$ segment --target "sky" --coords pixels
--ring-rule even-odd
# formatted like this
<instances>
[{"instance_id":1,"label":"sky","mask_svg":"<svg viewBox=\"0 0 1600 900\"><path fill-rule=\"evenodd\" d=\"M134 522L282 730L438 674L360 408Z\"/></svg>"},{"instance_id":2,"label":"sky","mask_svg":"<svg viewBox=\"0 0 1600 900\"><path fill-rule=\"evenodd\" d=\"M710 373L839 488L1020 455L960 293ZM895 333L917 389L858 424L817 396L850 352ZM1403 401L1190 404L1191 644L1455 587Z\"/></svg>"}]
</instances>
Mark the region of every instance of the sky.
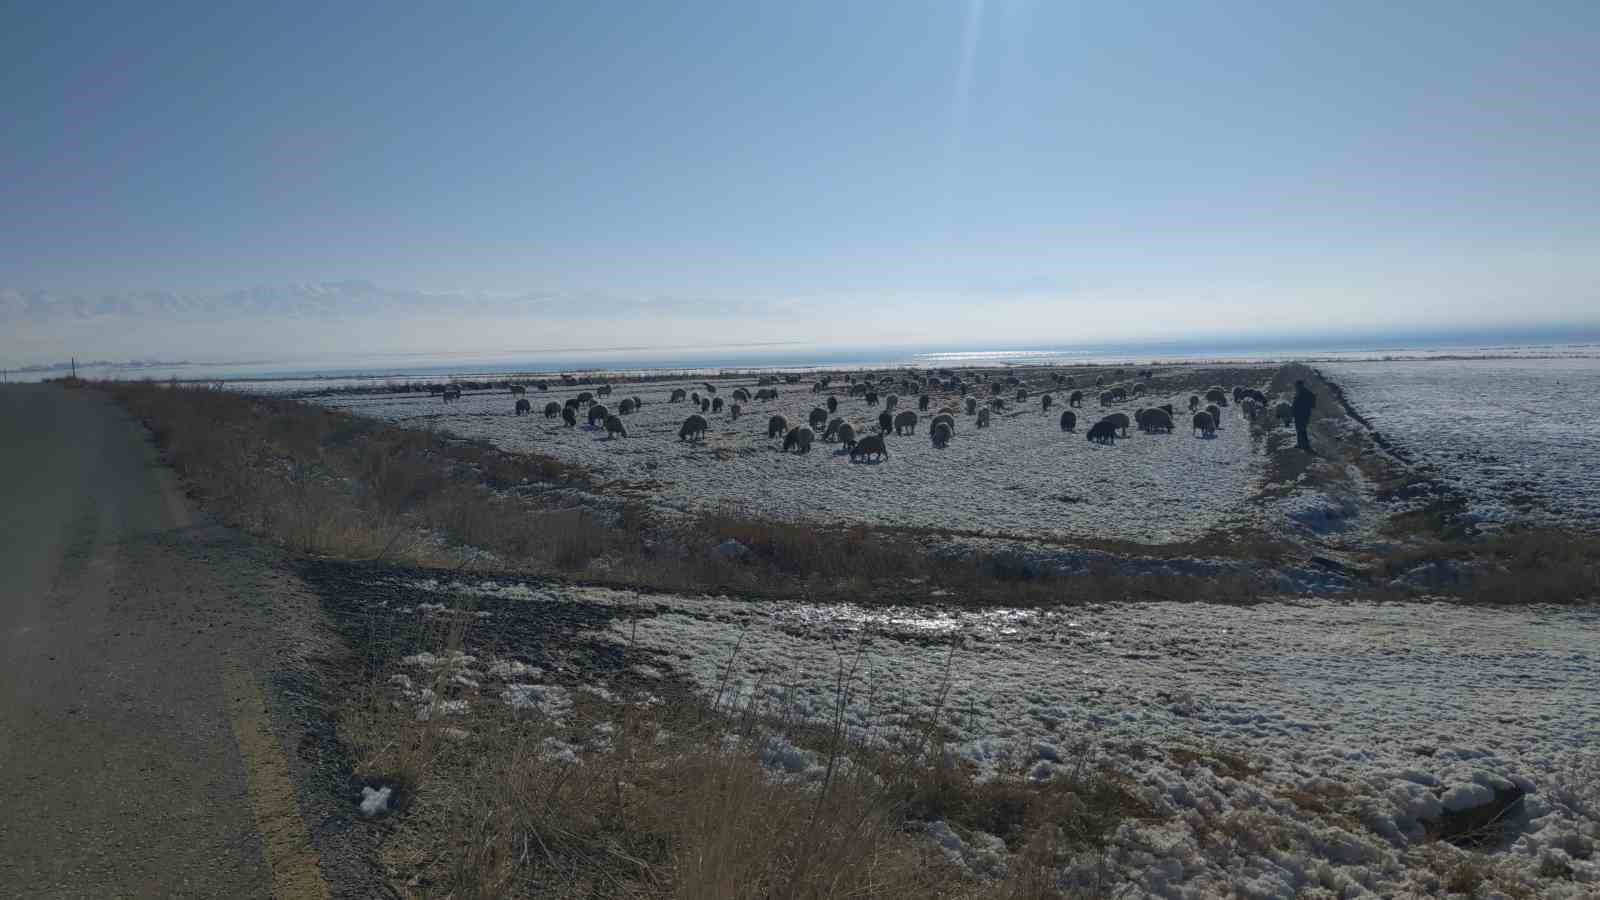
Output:
<instances>
[{"instance_id":1,"label":"sky","mask_svg":"<svg viewBox=\"0 0 1600 900\"><path fill-rule=\"evenodd\" d=\"M1415 2L916 2L143 4L0 3L0 359L26 364L73 353L103 357L783 342L821 345L1075 343L1253 333L1600 322L1600 53L1600 3Z\"/></svg>"}]
</instances>

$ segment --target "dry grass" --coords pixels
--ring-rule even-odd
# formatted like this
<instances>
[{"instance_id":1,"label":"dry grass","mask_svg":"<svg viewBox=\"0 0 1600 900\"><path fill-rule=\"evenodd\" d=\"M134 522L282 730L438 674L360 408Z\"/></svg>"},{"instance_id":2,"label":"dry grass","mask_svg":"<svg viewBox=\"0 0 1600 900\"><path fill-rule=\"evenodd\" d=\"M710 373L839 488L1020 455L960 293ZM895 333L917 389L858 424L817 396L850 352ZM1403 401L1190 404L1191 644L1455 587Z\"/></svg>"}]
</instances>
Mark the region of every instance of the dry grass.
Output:
<instances>
[{"instance_id":1,"label":"dry grass","mask_svg":"<svg viewBox=\"0 0 1600 900\"><path fill-rule=\"evenodd\" d=\"M1452 594L1467 602L1491 604L1557 603L1561 604L1591 602L1600 599L1600 535L1538 528L1518 528L1481 536L1450 539L1423 536L1419 542L1382 560L1379 571L1386 577L1395 577L1421 564L1444 564L1461 573L1461 583L1449 587Z\"/></svg>"},{"instance_id":2,"label":"dry grass","mask_svg":"<svg viewBox=\"0 0 1600 900\"><path fill-rule=\"evenodd\" d=\"M1062 867L1104 858L1119 825L1148 811L1119 780L1102 772L1088 753L1065 775L1041 784L1007 776L982 783L930 742L899 752L831 740L824 777L801 781L780 777L761 763L771 719L759 710L713 710L693 702L650 707L588 697L560 722L520 713L493 701L476 702L470 715L423 721L391 704L379 687L348 706L340 728L357 761L357 774L373 782L398 786L402 813L384 847L391 880L411 897L814 898L1057 898ZM981 880L947 859L917 823L937 818L963 834L975 829L1002 836L1013 853L1008 871L999 880ZM443 669L433 688L445 697L452 688ZM820 722L814 734L839 735L832 722Z\"/></svg>"}]
</instances>

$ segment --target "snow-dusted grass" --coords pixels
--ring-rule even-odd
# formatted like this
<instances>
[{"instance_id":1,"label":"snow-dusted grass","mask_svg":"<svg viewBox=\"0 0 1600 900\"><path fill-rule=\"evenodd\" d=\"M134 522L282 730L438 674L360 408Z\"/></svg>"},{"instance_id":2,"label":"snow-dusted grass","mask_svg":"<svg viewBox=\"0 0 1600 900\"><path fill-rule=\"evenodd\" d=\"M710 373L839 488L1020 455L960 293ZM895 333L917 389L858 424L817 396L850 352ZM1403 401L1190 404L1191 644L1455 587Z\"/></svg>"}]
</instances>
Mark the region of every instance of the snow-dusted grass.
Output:
<instances>
[{"instance_id":1,"label":"snow-dusted grass","mask_svg":"<svg viewBox=\"0 0 1600 900\"><path fill-rule=\"evenodd\" d=\"M535 406L534 416L513 416L514 397L504 392L469 394L447 405L436 397L409 394L329 397L319 403L411 426L432 425L509 450L538 452L583 465L613 480L645 484L658 501L679 509L714 509L729 504L758 515L823 522L937 528L1050 537L1098 537L1164 543L1190 539L1239 518L1264 469L1259 449L1233 407L1224 414L1224 427L1213 440L1195 437L1187 426L1187 390L1138 398L1103 409L1091 397L1080 410L1077 431L1063 434L1058 425L1068 392L1053 388L1056 404L1043 413L1036 384L1028 401L1014 402L1014 389L1006 390L1007 408L984 430L962 411L950 446L935 450L928 436L928 422L942 407L960 404L958 395L935 393L913 436L889 436L887 462L852 464L841 446L818 441L806 456L779 452L781 441L766 438L769 416L783 415L792 428L827 398L804 385L781 385L778 401L744 403L743 415L735 422L728 411L706 414L711 426L703 443L678 440L679 426L696 408L666 402L673 388L705 392L699 381L622 385L607 403L613 409L627 395L644 400L641 411L625 417L629 438L609 439L598 429L566 427L541 415L542 406L593 388L566 388L528 394ZM1144 435L1133 429L1113 447L1087 442L1087 429L1103 415L1171 402L1177 410L1178 429L1170 435ZM848 385L834 384L840 415L862 433L874 431L882 407L846 395ZM715 381L726 403L737 385L757 389L752 379ZM902 398L899 409L916 408L916 394Z\"/></svg>"},{"instance_id":2,"label":"snow-dusted grass","mask_svg":"<svg viewBox=\"0 0 1600 900\"><path fill-rule=\"evenodd\" d=\"M1595 770L1581 755L1600 743L1600 707L1592 696L1600 666L1600 612L1584 607L1465 608L1447 604L1272 603L1246 607L1135 603L1053 610L956 611L797 605L552 588L530 594L509 586L432 584L440 594L510 590L528 601L587 599L639 611L600 638L654 655L651 670L684 672L707 694L731 705L778 708L796 723L828 721L836 709L840 672L848 667L859 682L842 714L852 738L893 746L925 733L930 721L948 728L949 749L991 776L1019 770L1038 780L1060 775L1087 743L1123 771L1162 820L1120 835L1107 864L1142 897L1297 896L1432 895L1453 878L1538 886L1527 896L1590 897L1600 879L1593 851L1600 828L1582 773ZM1488 869L1429 835L1446 810L1472 808L1516 787L1531 792L1505 815L1503 850ZM1084 869L1063 875L1083 887Z\"/></svg>"},{"instance_id":3,"label":"snow-dusted grass","mask_svg":"<svg viewBox=\"0 0 1600 900\"><path fill-rule=\"evenodd\" d=\"M1431 474L1457 487L1468 499L1468 511L1478 520L1490 523L1517 520L1600 529L1600 448L1600 358L1346 362L1323 364L1320 370L1345 388L1351 404L1378 429L1431 469Z\"/></svg>"}]
</instances>

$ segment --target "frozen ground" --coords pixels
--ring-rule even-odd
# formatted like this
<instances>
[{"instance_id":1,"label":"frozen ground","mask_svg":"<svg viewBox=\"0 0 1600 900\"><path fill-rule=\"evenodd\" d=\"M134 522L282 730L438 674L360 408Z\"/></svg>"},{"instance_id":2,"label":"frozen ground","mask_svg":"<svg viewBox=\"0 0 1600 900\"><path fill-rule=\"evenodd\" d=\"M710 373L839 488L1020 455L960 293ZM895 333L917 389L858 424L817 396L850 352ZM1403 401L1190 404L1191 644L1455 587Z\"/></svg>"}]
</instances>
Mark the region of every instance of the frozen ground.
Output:
<instances>
[{"instance_id":1,"label":"frozen ground","mask_svg":"<svg viewBox=\"0 0 1600 900\"><path fill-rule=\"evenodd\" d=\"M1469 511L1485 523L1525 518L1550 524L1579 524L1590 529L1600 528L1600 404L1600 359L1590 358L1472 360L1468 359L1396 362L1339 362L1320 365L1321 372L1344 387L1352 406L1382 432L1468 497Z\"/></svg>"},{"instance_id":2,"label":"frozen ground","mask_svg":"<svg viewBox=\"0 0 1600 900\"><path fill-rule=\"evenodd\" d=\"M1046 383L1041 372L1028 402L1014 403L1014 388L1002 392L1008 405L988 429L978 429L972 416L959 412L955 437L946 449L932 448L927 421L943 407L959 405L960 397L936 391L913 436L888 436L890 458L881 464L852 464L841 445L818 442L808 455L780 453L781 441L767 439L768 418L775 414L800 425L828 394L813 394L809 383L781 386L778 401L748 402L737 422L726 412L706 414L711 427L703 443L681 442L677 432L692 406L667 402L673 388L705 392L700 380L618 386L610 406L629 395L644 400L642 410L624 418L629 438L610 440L599 429L569 428L541 414L542 406L593 388L567 388L527 394L535 409L533 416L512 416L514 398L504 392L469 394L447 405L436 397L407 394L331 397L318 402L410 426L431 424L511 450L540 452L589 466L605 477L647 486L657 501L678 509L735 507L765 516L845 523L941 528L1034 537L1088 536L1165 543L1189 539L1248 517L1244 501L1253 494L1265 467L1261 451L1234 406L1224 411L1224 427L1212 440L1193 436L1185 409L1193 387L1168 368L1148 395L1104 409L1092 398L1080 409L1078 430L1064 434L1058 425L1067 392L1053 390L1057 405L1043 413L1037 391ZM1084 433L1102 415L1171 402L1178 409L1176 431L1169 435L1144 435L1133 429L1112 447L1088 443ZM861 431L874 428L883 404L872 407L835 383L840 415ZM726 401L737 385L756 390L754 378L713 381ZM1263 385L1275 368L1248 369L1251 387ZM916 409L915 394L901 401L900 409Z\"/></svg>"},{"instance_id":3,"label":"frozen ground","mask_svg":"<svg viewBox=\"0 0 1600 900\"><path fill-rule=\"evenodd\" d=\"M529 603L590 603L629 610L596 633L598 639L648 654L648 671L677 670L711 696L720 692L792 718L824 720L836 698L842 671L855 670L847 719L858 738L891 739L908 721L938 719L954 729L953 749L988 772L1017 771L1044 778L1089 744L1132 777L1166 820L1122 835L1112 864L1144 897L1442 895L1417 854L1455 851L1425 840L1424 826L1450 810L1473 809L1508 791L1531 791L1507 813L1511 835L1498 857L1515 879L1532 880L1538 871L1568 873L1539 883L1538 896L1593 897L1600 889L1595 806L1586 806L1560 776L1567 759L1600 746L1600 706L1594 694L1600 670L1600 611L1593 608L1474 608L1442 604L1275 603L1246 607L1138 603L1050 610L861 609L635 594L624 591L471 580L452 583L407 582L403 589L441 599L471 593ZM797 749L776 754L778 764L801 775L817 761ZM1242 832L1218 845L1217 830ZM1237 753L1250 765L1223 765ZM1198 747L1200 759L1172 751Z\"/></svg>"}]
</instances>

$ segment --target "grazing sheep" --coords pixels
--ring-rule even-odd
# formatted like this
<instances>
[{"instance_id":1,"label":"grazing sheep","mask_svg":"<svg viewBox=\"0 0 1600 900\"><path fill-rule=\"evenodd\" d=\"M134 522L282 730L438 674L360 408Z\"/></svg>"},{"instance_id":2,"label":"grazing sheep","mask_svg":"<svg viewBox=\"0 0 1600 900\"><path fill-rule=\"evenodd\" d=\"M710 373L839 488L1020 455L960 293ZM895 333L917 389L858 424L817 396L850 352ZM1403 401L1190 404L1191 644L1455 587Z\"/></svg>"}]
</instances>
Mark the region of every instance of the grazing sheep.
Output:
<instances>
[{"instance_id":1,"label":"grazing sheep","mask_svg":"<svg viewBox=\"0 0 1600 900\"><path fill-rule=\"evenodd\" d=\"M1165 433L1170 434L1175 428L1172 416L1160 408L1145 410L1145 415L1140 424L1140 428L1147 433Z\"/></svg>"},{"instance_id":2,"label":"grazing sheep","mask_svg":"<svg viewBox=\"0 0 1600 900\"><path fill-rule=\"evenodd\" d=\"M446 388L442 393L442 402L449 402L457 400L461 397L461 390L458 388Z\"/></svg>"},{"instance_id":3,"label":"grazing sheep","mask_svg":"<svg viewBox=\"0 0 1600 900\"><path fill-rule=\"evenodd\" d=\"M1245 388L1241 386L1235 386L1232 391L1232 395L1233 399L1236 404L1242 401Z\"/></svg>"},{"instance_id":4,"label":"grazing sheep","mask_svg":"<svg viewBox=\"0 0 1600 900\"><path fill-rule=\"evenodd\" d=\"M876 392L868 391L865 395L865 401L868 406L876 406L878 402L878 396Z\"/></svg>"},{"instance_id":5,"label":"grazing sheep","mask_svg":"<svg viewBox=\"0 0 1600 900\"><path fill-rule=\"evenodd\" d=\"M593 403L595 398L593 394L589 392L580 392L576 398L580 405L587 405Z\"/></svg>"},{"instance_id":6,"label":"grazing sheep","mask_svg":"<svg viewBox=\"0 0 1600 900\"><path fill-rule=\"evenodd\" d=\"M1218 405L1220 407L1226 407L1228 403L1226 391L1219 387L1214 387L1206 392L1205 397L1207 402Z\"/></svg>"},{"instance_id":7,"label":"grazing sheep","mask_svg":"<svg viewBox=\"0 0 1600 900\"><path fill-rule=\"evenodd\" d=\"M709 413L711 409L711 402L710 398L702 398L700 402L700 406L702 414Z\"/></svg>"},{"instance_id":8,"label":"grazing sheep","mask_svg":"<svg viewBox=\"0 0 1600 900\"><path fill-rule=\"evenodd\" d=\"M1279 402L1274 409L1274 413L1280 424L1286 426L1293 421L1293 409L1292 404L1285 402Z\"/></svg>"},{"instance_id":9,"label":"grazing sheep","mask_svg":"<svg viewBox=\"0 0 1600 900\"><path fill-rule=\"evenodd\" d=\"M1107 407L1113 404L1115 400L1115 396L1113 392L1109 391L1103 391L1100 396L1100 404L1102 408Z\"/></svg>"},{"instance_id":10,"label":"grazing sheep","mask_svg":"<svg viewBox=\"0 0 1600 900\"><path fill-rule=\"evenodd\" d=\"M1048 412L1054 403L1052 395L1047 393L1041 396L1041 412Z\"/></svg>"},{"instance_id":11,"label":"grazing sheep","mask_svg":"<svg viewBox=\"0 0 1600 900\"><path fill-rule=\"evenodd\" d=\"M1169 417L1175 417L1174 406L1170 403L1162 405L1158 408L1166 412Z\"/></svg>"},{"instance_id":12,"label":"grazing sheep","mask_svg":"<svg viewBox=\"0 0 1600 900\"><path fill-rule=\"evenodd\" d=\"M828 411L831 414L837 412L838 403L837 398L830 396L827 399L826 404Z\"/></svg>"},{"instance_id":13,"label":"grazing sheep","mask_svg":"<svg viewBox=\"0 0 1600 900\"><path fill-rule=\"evenodd\" d=\"M1098 387L1104 387L1104 376L1097 376L1095 379L1095 385Z\"/></svg>"},{"instance_id":14,"label":"grazing sheep","mask_svg":"<svg viewBox=\"0 0 1600 900\"><path fill-rule=\"evenodd\" d=\"M754 398L761 401L770 400L776 400L778 397L778 391L774 388L768 388L759 390Z\"/></svg>"},{"instance_id":15,"label":"grazing sheep","mask_svg":"<svg viewBox=\"0 0 1600 900\"><path fill-rule=\"evenodd\" d=\"M576 407L563 407L561 414L563 421L566 427L575 427L577 422Z\"/></svg>"},{"instance_id":16,"label":"grazing sheep","mask_svg":"<svg viewBox=\"0 0 1600 900\"><path fill-rule=\"evenodd\" d=\"M703 385L709 394L717 394L717 387L709 382L704 382Z\"/></svg>"},{"instance_id":17,"label":"grazing sheep","mask_svg":"<svg viewBox=\"0 0 1600 900\"><path fill-rule=\"evenodd\" d=\"M680 441L689 440L702 440L708 428L708 422L702 415L692 414L684 420L679 433Z\"/></svg>"},{"instance_id":18,"label":"grazing sheep","mask_svg":"<svg viewBox=\"0 0 1600 900\"><path fill-rule=\"evenodd\" d=\"M699 392L695 391L690 396L690 402L698 407L701 403L701 396Z\"/></svg>"},{"instance_id":19,"label":"grazing sheep","mask_svg":"<svg viewBox=\"0 0 1600 900\"><path fill-rule=\"evenodd\" d=\"M526 395L526 388L520 385L512 385L509 392L513 395Z\"/></svg>"},{"instance_id":20,"label":"grazing sheep","mask_svg":"<svg viewBox=\"0 0 1600 900\"><path fill-rule=\"evenodd\" d=\"M557 416L561 413L562 405L554 401L550 401L544 407L543 412L545 418L553 418Z\"/></svg>"},{"instance_id":21,"label":"grazing sheep","mask_svg":"<svg viewBox=\"0 0 1600 900\"><path fill-rule=\"evenodd\" d=\"M1112 422L1119 431L1122 437L1127 437L1127 430L1131 423L1129 417L1123 413L1112 413L1104 418L1102 421Z\"/></svg>"},{"instance_id":22,"label":"grazing sheep","mask_svg":"<svg viewBox=\"0 0 1600 900\"><path fill-rule=\"evenodd\" d=\"M948 445L951 435L951 430L947 423L941 422L930 429L932 445L937 448L942 448Z\"/></svg>"},{"instance_id":23,"label":"grazing sheep","mask_svg":"<svg viewBox=\"0 0 1600 900\"><path fill-rule=\"evenodd\" d=\"M1114 387L1109 392L1112 396L1114 401L1119 402L1125 402L1128 396L1126 388L1120 387Z\"/></svg>"},{"instance_id":24,"label":"grazing sheep","mask_svg":"<svg viewBox=\"0 0 1600 900\"><path fill-rule=\"evenodd\" d=\"M893 423L896 434L914 434L918 423L918 417L917 413L907 409L895 416Z\"/></svg>"},{"instance_id":25,"label":"grazing sheep","mask_svg":"<svg viewBox=\"0 0 1600 900\"><path fill-rule=\"evenodd\" d=\"M738 419L742 412L742 406L737 403L730 404L730 420L735 421Z\"/></svg>"},{"instance_id":26,"label":"grazing sheep","mask_svg":"<svg viewBox=\"0 0 1600 900\"><path fill-rule=\"evenodd\" d=\"M788 427L786 419L780 415L774 415L769 419L768 432L768 438L770 439L785 433Z\"/></svg>"},{"instance_id":27,"label":"grazing sheep","mask_svg":"<svg viewBox=\"0 0 1600 900\"><path fill-rule=\"evenodd\" d=\"M930 403L930 397L926 394L919 395L918 404L919 410L924 411L928 410Z\"/></svg>"},{"instance_id":28,"label":"grazing sheep","mask_svg":"<svg viewBox=\"0 0 1600 900\"><path fill-rule=\"evenodd\" d=\"M1194 415L1192 427L1194 431L1199 432L1201 437L1211 438L1215 436L1215 423L1211 416L1208 412L1199 412Z\"/></svg>"},{"instance_id":29,"label":"grazing sheep","mask_svg":"<svg viewBox=\"0 0 1600 900\"><path fill-rule=\"evenodd\" d=\"M967 415L972 415L976 413L977 409L977 400L973 397L968 397L965 401L965 410Z\"/></svg>"},{"instance_id":30,"label":"grazing sheep","mask_svg":"<svg viewBox=\"0 0 1600 900\"><path fill-rule=\"evenodd\" d=\"M520 416L526 413L531 413L531 405L527 399L519 399L515 405L515 415Z\"/></svg>"},{"instance_id":31,"label":"grazing sheep","mask_svg":"<svg viewBox=\"0 0 1600 900\"><path fill-rule=\"evenodd\" d=\"M1076 426L1077 416L1072 410L1069 409L1062 412L1060 419L1060 429L1065 432L1070 432L1074 431Z\"/></svg>"},{"instance_id":32,"label":"grazing sheep","mask_svg":"<svg viewBox=\"0 0 1600 900\"><path fill-rule=\"evenodd\" d=\"M1220 409L1215 404L1206 406L1205 411L1212 417L1214 428L1218 430L1222 428Z\"/></svg>"},{"instance_id":33,"label":"grazing sheep","mask_svg":"<svg viewBox=\"0 0 1600 900\"><path fill-rule=\"evenodd\" d=\"M1264 408L1267 404L1267 398L1261 391L1254 389L1245 389L1241 391L1241 399L1252 399Z\"/></svg>"},{"instance_id":34,"label":"grazing sheep","mask_svg":"<svg viewBox=\"0 0 1600 900\"><path fill-rule=\"evenodd\" d=\"M670 395L669 402L675 403L685 400L687 395L684 389L679 388L672 391Z\"/></svg>"},{"instance_id":35,"label":"grazing sheep","mask_svg":"<svg viewBox=\"0 0 1600 900\"><path fill-rule=\"evenodd\" d=\"M811 387L811 393L821 393L824 388L822 381L815 381Z\"/></svg>"},{"instance_id":36,"label":"grazing sheep","mask_svg":"<svg viewBox=\"0 0 1600 900\"><path fill-rule=\"evenodd\" d=\"M590 408L587 415L588 425L593 426L597 419L603 422L604 418L611 413L605 405L597 403Z\"/></svg>"},{"instance_id":37,"label":"grazing sheep","mask_svg":"<svg viewBox=\"0 0 1600 900\"><path fill-rule=\"evenodd\" d=\"M835 440L838 428L844 424L844 419L836 417L829 420L822 436L823 442L831 442Z\"/></svg>"},{"instance_id":38,"label":"grazing sheep","mask_svg":"<svg viewBox=\"0 0 1600 900\"><path fill-rule=\"evenodd\" d=\"M1081 390L1074 390L1069 396L1069 406L1074 407L1082 407L1084 400L1084 392Z\"/></svg>"},{"instance_id":39,"label":"grazing sheep","mask_svg":"<svg viewBox=\"0 0 1600 900\"><path fill-rule=\"evenodd\" d=\"M977 421L976 423L978 428L987 428L990 424L991 418L990 411L987 407L978 412Z\"/></svg>"},{"instance_id":40,"label":"grazing sheep","mask_svg":"<svg viewBox=\"0 0 1600 900\"><path fill-rule=\"evenodd\" d=\"M852 396L865 396L869 390L868 385L864 382L860 383L853 383L848 393Z\"/></svg>"},{"instance_id":41,"label":"grazing sheep","mask_svg":"<svg viewBox=\"0 0 1600 900\"><path fill-rule=\"evenodd\" d=\"M721 412L724 405L724 400L720 397L715 397L712 402L712 411L717 412Z\"/></svg>"},{"instance_id":42,"label":"grazing sheep","mask_svg":"<svg viewBox=\"0 0 1600 900\"><path fill-rule=\"evenodd\" d=\"M821 407L816 407L808 414L808 424L814 429L820 429L829 421L829 415L827 410Z\"/></svg>"},{"instance_id":43,"label":"grazing sheep","mask_svg":"<svg viewBox=\"0 0 1600 900\"><path fill-rule=\"evenodd\" d=\"M636 395L630 398L633 402L635 410L641 409L644 404L641 398Z\"/></svg>"},{"instance_id":44,"label":"grazing sheep","mask_svg":"<svg viewBox=\"0 0 1600 900\"><path fill-rule=\"evenodd\" d=\"M1188 401L1189 409L1192 413L1197 410L1200 404L1200 397L1192 394Z\"/></svg>"},{"instance_id":45,"label":"grazing sheep","mask_svg":"<svg viewBox=\"0 0 1600 900\"><path fill-rule=\"evenodd\" d=\"M880 460L886 459L889 454L885 443L882 437L877 435L869 435L860 438L850 450L850 458L852 462L865 457L875 456Z\"/></svg>"},{"instance_id":46,"label":"grazing sheep","mask_svg":"<svg viewBox=\"0 0 1600 900\"><path fill-rule=\"evenodd\" d=\"M630 398L624 398L619 405L619 414L626 415L634 412L636 405L634 400Z\"/></svg>"},{"instance_id":47,"label":"grazing sheep","mask_svg":"<svg viewBox=\"0 0 1600 900\"><path fill-rule=\"evenodd\" d=\"M1132 389L1132 396L1139 397L1144 394L1144 388L1142 384L1135 384Z\"/></svg>"},{"instance_id":48,"label":"grazing sheep","mask_svg":"<svg viewBox=\"0 0 1600 900\"><path fill-rule=\"evenodd\" d=\"M993 397L990 402L990 407L996 411L1003 411L1005 408L1005 401L999 397Z\"/></svg>"},{"instance_id":49,"label":"grazing sheep","mask_svg":"<svg viewBox=\"0 0 1600 900\"><path fill-rule=\"evenodd\" d=\"M609 385L602 385L597 390L597 396L602 397L609 397L612 393L612 387Z\"/></svg>"},{"instance_id":50,"label":"grazing sheep","mask_svg":"<svg viewBox=\"0 0 1600 900\"><path fill-rule=\"evenodd\" d=\"M953 435L956 429L956 422L953 416L948 413L941 413L933 417L930 423L930 427L936 426L942 423L947 425Z\"/></svg>"},{"instance_id":51,"label":"grazing sheep","mask_svg":"<svg viewBox=\"0 0 1600 900\"><path fill-rule=\"evenodd\" d=\"M1116 424L1108 419L1104 419L1097 423L1089 429L1086 436L1088 441L1108 445L1114 445L1117 434Z\"/></svg>"},{"instance_id":52,"label":"grazing sheep","mask_svg":"<svg viewBox=\"0 0 1600 900\"><path fill-rule=\"evenodd\" d=\"M847 450L855 447L857 443L855 429L850 423L846 422L841 424L837 430L836 435L838 442L844 446Z\"/></svg>"},{"instance_id":53,"label":"grazing sheep","mask_svg":"<svg viewBox=\"0 0 1600 900\"><path fill-rule=\"evenodd\" d=\"M736 401L745 402L749 402L752 396L747 389L741 387L734 390L732 394L732 399Z\"/></svg>"},{"instance_id":54,"label":"grazing sheep","mask_svg":"<svg viewBox=\"0 0 1600 900\"><path fill-rule=\"evenodd\" d=\"M890 394L885 397L884 405L886 410L894 410L898 404L898 395Z\"/></svg>"},{"instance_id":55,"label":"grazing sheep","mask_svg":"<svg viewBox=\"0 0 1600 900\"><path fill-rule=\"evenodd\" d=\"M784 452L794 448L797 453L808 453L814 438L812 430L804 426L800 426L793 429L786 435L783 446Z\"/></svg>"},{"instance_id":56,"label":"grazing sheep","mask_svg":"<svg viewBox=\"0 0 1600 900\"><path fill-rule=\"evenodd\" d=\"M1021 403L1026 401L1029 396L1028 391L1024 389L1019 389L1016 393L1016 402Z\"/></svg>"},{"instance_id":57,"label":"grazing sheep","mask_svg":"<svg viewBox=\"0 0 1600 900\"><path fill-rule=\"evenodd\" d=\"M879 414L878 419L878 424L880 433L886 433L892 429L893 425L893 417L891 413L886 410Z\"/></svg>"},{"instance_id":58,"label":"grazing sheep","mask_svg":"<svg viewBox=\"0 0 1600 900\"><path fill-rule=\"evenodd\" d=\"M626 439L627 433L623 423L620 417L616 415L607 415L604 420L604 427L607 433L609 439L619 434Z\"/></svg>"},{"instance_id":59,"label":"grazing sheep","mask_svg":"<svg viewBox=\"0 0 1600 900\"><path fill-rule=\"evenodd\" d=\"M575 396L565 401L564 408L575 411L580 408L581 408L582 404Z\"/></svg>"}]
</instances>

